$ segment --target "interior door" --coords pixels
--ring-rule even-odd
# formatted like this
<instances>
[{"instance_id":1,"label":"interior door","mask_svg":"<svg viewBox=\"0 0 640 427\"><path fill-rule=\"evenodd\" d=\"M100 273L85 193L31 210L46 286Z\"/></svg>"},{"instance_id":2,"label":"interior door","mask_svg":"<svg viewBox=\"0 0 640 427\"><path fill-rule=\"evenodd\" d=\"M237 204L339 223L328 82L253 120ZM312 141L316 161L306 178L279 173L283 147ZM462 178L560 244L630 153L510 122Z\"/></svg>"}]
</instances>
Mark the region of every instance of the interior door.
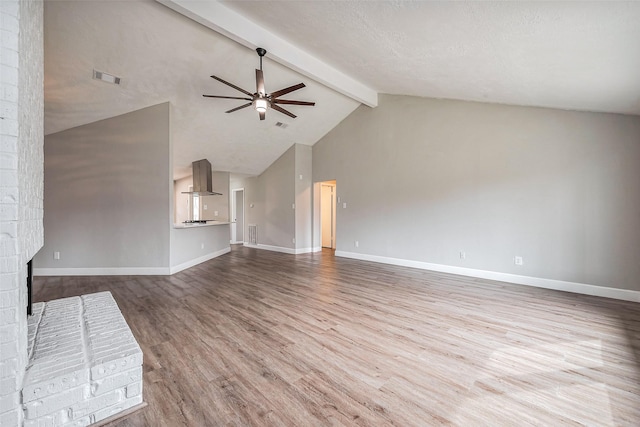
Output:
<instances>
[{"instance_id":1,"label":"interior door","mask_svg":"<svg viewBox=\"0 0 640 427\"><path fill-rule=\"evenodd\" d=\"M334 208L335 200L335 188L333 185L321 184L321 233L322 247L330 248L334 248L334 234L335 226L334 228L335 220L334 214L335 210Z\"/></svg>"},{"instance_id":2,"label":"interior door","mask_svg":"<svg viewBox=\"0 0 640 427\"><path fill-rule=\"evenodd\" d=\"M235 242L244 242L244 190L240 190L235 192L235 217L234 219L236 232L235 233Z\"/></svg>"}]
</instances>

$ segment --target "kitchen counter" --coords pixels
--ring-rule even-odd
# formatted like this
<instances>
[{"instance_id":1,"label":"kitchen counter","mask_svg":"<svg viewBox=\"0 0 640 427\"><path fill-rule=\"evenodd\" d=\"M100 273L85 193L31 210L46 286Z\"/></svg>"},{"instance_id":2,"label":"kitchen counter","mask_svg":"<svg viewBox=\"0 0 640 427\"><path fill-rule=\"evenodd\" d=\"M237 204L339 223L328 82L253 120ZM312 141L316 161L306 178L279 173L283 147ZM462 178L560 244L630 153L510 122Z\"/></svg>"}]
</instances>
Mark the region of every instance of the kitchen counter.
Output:
<instances>
[{"instance_id":1,"label":"kitchen counter","mask_svg":"<svg viewBox=\"0 0 640 427\"><path fill-rule=\"evenodd\" d=\"M187 229L203 227L215 226L222 225L226 225L230 224L229 222L221 221L207 221L207 223L186 223L188 224L182 223L177 223L179 224L174 223L173 226L174 229Z\"/></svg>"},{"instance_id":2,"label":"kitchen counter","mask_svg":"<svg viewBox=\"0 0 640 427\"><path fill-rule=\"evenodd\" d=\"M211 221L204 224L174 224L170 231L171 251L170 255L171 273L172 274L219 256L226 254L230 251L230 227L229 222L223 221Z\"/></svg>"}]
</instances>

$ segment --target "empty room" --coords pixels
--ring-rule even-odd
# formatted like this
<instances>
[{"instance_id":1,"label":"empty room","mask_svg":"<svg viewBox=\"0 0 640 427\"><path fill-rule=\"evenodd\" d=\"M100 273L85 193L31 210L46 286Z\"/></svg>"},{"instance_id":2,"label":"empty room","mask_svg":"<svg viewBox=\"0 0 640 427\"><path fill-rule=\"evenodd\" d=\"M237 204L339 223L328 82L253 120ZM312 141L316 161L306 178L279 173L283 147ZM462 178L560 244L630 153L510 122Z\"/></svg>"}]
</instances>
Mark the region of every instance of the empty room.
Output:
<instances>
[{"instance_id":1,"label":"empty room","mask_svg":"<svg viewBox=\"0 0 640 427\"><path fill-rule=\"evenodd\" d=\"M640 425L640 19L639 2L425 1L1 0L0 171L0 426L111 426L636 426Z\"/></svg>"}]
</instances>

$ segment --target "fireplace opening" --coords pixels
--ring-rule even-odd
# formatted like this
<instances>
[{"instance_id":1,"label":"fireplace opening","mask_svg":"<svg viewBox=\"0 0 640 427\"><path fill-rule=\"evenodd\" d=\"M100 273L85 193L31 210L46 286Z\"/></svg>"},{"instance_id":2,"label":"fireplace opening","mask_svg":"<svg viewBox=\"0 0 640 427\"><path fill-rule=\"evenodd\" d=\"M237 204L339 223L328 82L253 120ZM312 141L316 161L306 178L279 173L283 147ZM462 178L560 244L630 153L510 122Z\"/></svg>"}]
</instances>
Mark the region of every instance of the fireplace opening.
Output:
<instances>
[{"instance_id":1,"label":"fireplace opening","mask_svg":"<svg viewBox=\"0 0 640 427\"><path fill-rule=\"evenodd\" d=\"M27 264L27 274L28 272L27 279L27 316L33 315L32 314L32 284L33 278L32 265L32 261L34 260L30 260Z\"/></svg>"}]
</instances>

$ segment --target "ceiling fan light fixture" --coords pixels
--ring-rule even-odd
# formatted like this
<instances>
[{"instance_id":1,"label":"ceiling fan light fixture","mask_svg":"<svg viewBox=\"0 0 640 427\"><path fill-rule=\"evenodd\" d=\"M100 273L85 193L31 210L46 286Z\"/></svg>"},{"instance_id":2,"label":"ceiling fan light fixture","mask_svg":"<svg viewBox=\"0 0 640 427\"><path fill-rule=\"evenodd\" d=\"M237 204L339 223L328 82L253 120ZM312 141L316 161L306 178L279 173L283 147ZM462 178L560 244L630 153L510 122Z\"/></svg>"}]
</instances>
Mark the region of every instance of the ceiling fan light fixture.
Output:
<instances>
[{"instance_id":1,"label":"ceiling fan light fixture","mask_svg":"<svg viewBox=\"0 0 640 427\"><path fill-rule=\"evenodd\" d=\"M268 105L267 100L265 99L256 99L255 102L255 108L258 112L262 113L266 112Z\"/></svg>"}]
</instances>

